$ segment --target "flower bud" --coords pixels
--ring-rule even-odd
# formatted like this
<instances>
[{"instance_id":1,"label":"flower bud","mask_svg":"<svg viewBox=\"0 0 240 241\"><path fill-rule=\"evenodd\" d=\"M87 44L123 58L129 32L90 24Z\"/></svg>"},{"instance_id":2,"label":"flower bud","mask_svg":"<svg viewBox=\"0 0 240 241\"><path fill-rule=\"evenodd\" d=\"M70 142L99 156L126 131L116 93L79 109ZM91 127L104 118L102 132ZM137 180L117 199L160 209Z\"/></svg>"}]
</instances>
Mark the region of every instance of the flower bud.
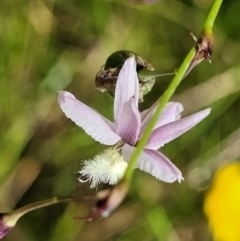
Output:
<instances>
[{"instance_id":1,"label":"flower bud","mask_svg":"<svg viewBox=\"0 0 240 241\"><path fill-rule=\"evenodd\" d=\"M109 189L103 190L98 192L96 195L97 202L88 215L84 217L75 217L75 218L80 220L84 220L88 222L94 221L96 219L101 217L104 218L108 217L121 203L125 197L129 189L129 184L130 184L127 180L123 179L118 183L118 184Z\"/></svg>"},{"instance_id":2,"label":"flower bud","mask_svg":"<svg viewBox=\"0 0 240 241\"><path fill-rule=\"evenodd\" d=\"M2 213L0 215L0 239L2 238L10 232L14 227L17 221L17 220L13 218L12 220L11 218L8 214Z\"/></svg>"},{"instance_id":3,"label":"flower bud","mask_svg":"<svg viewBox=\"0 0 240 241\"><path fill-rule=\"evenodd\" d=\"M203 32L200 37L199 40L196 37L191 31L190 34L196 42L196 52L194 57L189 66L187 71L186 72L185 76L187 76L193 68L204 60L206 60L210 63L211 63L211 59L210 58L212 54L213 48L213 37L212 33L207 32Z\"/></svg>"}]
</instances>

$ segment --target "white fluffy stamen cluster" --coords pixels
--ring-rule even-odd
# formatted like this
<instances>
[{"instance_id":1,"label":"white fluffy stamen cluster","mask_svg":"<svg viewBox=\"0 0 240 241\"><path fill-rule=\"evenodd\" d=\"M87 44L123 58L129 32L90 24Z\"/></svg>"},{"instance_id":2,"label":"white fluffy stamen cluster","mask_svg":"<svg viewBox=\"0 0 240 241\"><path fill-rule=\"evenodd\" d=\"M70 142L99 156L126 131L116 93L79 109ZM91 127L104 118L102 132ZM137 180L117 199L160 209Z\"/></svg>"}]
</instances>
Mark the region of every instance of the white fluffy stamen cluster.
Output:
<instances>
[{"instance_id":1,"label":"white fluffy stamen cluster","mask_svg":"<svg viewBox=\"0 0 240 241\"><path fill-rule=\"evenodd\" d=\"M88 181L91 183L90 188L95 188L100 182L107 183L111 185L113 185L117 183L123 176L126 169L128 165L124 160L122 156L116 148L110 148L105 150L101 153L90 160L85 160L82 162L83 166L82 170L78 171L81 175L78 180L82 182L86 182Z\"/></svg>"}]
</instances>

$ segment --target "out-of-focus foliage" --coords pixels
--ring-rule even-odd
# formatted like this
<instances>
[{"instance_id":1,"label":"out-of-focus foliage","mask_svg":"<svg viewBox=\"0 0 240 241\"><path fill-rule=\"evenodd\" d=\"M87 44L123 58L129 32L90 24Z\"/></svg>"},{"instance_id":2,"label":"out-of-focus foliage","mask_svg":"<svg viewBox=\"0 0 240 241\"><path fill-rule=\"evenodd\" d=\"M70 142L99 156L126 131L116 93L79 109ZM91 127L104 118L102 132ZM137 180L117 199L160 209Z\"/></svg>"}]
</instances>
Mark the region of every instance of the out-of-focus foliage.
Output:
<instances>
[{"instance_id":1,"label":"out-of-focus foliage","mask_svg":"<svg viewBox=\"0 0 240 241\"><path fill-rule=\"evenodd\" d=\"M135 4L152 4L158 1L159 0L131 0L129 1Z\"/></svg>"},{"instance_id":2,"label":"out-of-focus foliage","mask_svg":"<svg viewBox=\"0 0 240 241\"><path fill-rule=\"evenodd\" d=\"M236 241L240 240L240 232L239 228L240 210L240 162L233 162L219 169L215 176L211 187L205 198L204 205L205 212L209 220L209 225L213 232L214 236L214 240L219 241Z\"/></svg>"},{"instance_id":3,"label":"out-of-focus foliage","mask_svg":"<svg viewBox=\"0 0 240 241\"><path fill-rule=\"evenodd\" d=\"M90 198L96 190L89 190L88 185L79 183L76 171L80 169L80 160L91 158L105 148L96 143L79 128L64 116L56 102L57 91L64 89L70 91L79 99L111 119L113 101L111 96L94 89L95 75L112 52L123 49L132 50L148 60L158 71L167 72L176 70L194 43L187 31L191 31L198 35L213 1L201 0L163 0L151 5L133 5L129 1L105 0L57 0L53 1L43 0L2 0L0 10L0 44L1 48L0 71L0 200L1 212L52 196L61 196L74 192L78 192L79 200L77 204L61 204L28 214L21 219L14 230L4 240L40 241L81 240L87 241L102 240L170 240L199 241L212 240L202 209L203 192L209 187L214 172L224 160L234 160L240 157L239 144L240 69L239 64L240 49L239 14L240 2L232 0L224 1L214 27L214 44L212 64L205 61L196 67L182 83L173 99L182 102L185 108L184 116L211 105L213 109L210 116L195 128L161 149L183 172L185 179L183 183L168 184L159 182L148 174L137 171L129 194L122 206L108 218L88 224L74 220L72 216L84 216L95 201ZM147 108L164 92L171 80L171 76L159 77L152 91L146 96L140 108Z\"/></svg>"}]
</instances>

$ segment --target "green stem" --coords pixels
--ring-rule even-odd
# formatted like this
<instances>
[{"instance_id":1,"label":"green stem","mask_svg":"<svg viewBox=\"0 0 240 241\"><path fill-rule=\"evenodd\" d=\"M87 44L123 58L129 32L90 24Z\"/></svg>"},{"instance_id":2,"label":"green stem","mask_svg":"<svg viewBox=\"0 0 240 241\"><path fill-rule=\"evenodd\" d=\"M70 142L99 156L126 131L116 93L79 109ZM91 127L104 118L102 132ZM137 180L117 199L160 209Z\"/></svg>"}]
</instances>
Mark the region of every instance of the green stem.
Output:
<instances>
[{"instance_id":1,"label":"green stem","mask_svg":"<svg viewBox=\"0 0 240 241\"><path fill-rule=\"evenodd\" d=\"M168 88L162 97L160 102L159 103L157 109L145 130L142 137L137 145L137 147L132 156L128 164L129 164L122 181L131 182L132 177L135 169L134 168L140 155L146 144L151 134L153 128L167 103L173 95L176 89L181 82L187 72L190 65L193 60L197 50L194 46L190 51L180 67L178 71L170 84ZM222 2L222 0L215 0L208 16L206 20L203 29L202 33L203 32L210 34L211 34L214 23L220 7Z\"/></svg>"},{"instance_id":2,"label":"green stem","mask_svg":"<svg viewBox=\"0 0 240 241\"><path fill-rule=\"evenodd\" d=\"M137 147L132 156L127 169L124 176L124 179L131 180L131 179L133 175L135 165L150 136L153 128L159 118L160 115L165 106L172 96L178 86L183 78L191 62L194 57L196 52L196 48L192 48L187 56L183 62L177 73L173 79L165 93L163 95L159 104L154 114L144 132L143 135L138 144Z\"/></svg>"},{"instance_id":3,"label":"green stem","mask_svg":"<svg viewBox=\"0 0 240 241\"><path fill-rule=\"evenodd\" d=\"M211 33L212 31L213 26L218 13L223 0L215 0L213 4L209 14L204 24L203 28L203 32L206 32Z\"/></svg>"},{"instance_id":4,"label":"green stem","mask_svg":"<svg viewBox=\"0 0 240 241\"><path fill-rule=\"evenodd\" d=\"M55 197L29 204L25 206L10 212L5 215L5 219L8 220L15 222L21 217L27 213L34 210L42 208L48 206L63 202L66 202L74 200L74 197L70 196L68 197Z\"/></svg>"}]
</instances>

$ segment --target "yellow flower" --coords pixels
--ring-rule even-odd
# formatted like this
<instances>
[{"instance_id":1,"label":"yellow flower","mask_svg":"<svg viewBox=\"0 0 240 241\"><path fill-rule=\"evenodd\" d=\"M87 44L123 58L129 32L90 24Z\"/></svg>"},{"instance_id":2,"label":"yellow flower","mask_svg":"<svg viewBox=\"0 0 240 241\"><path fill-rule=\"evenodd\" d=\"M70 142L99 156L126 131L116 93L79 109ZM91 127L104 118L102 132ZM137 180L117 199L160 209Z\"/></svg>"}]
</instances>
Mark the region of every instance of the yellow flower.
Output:
<instances>
[{"instance_id":1,"label":"yellow flower","mask_svg":"<svg viewBox=\"0 0 240 241\"><path fill-rule=\"evenodd\" d=\"M205 213L208 218L209 222L209 226L213 233L214 241L240 241L240 162L233 162L221 168L216 174L213 180L212 186L209 191L206 195L204 203L204 209Z\"/></svg>"}]
</instances>

